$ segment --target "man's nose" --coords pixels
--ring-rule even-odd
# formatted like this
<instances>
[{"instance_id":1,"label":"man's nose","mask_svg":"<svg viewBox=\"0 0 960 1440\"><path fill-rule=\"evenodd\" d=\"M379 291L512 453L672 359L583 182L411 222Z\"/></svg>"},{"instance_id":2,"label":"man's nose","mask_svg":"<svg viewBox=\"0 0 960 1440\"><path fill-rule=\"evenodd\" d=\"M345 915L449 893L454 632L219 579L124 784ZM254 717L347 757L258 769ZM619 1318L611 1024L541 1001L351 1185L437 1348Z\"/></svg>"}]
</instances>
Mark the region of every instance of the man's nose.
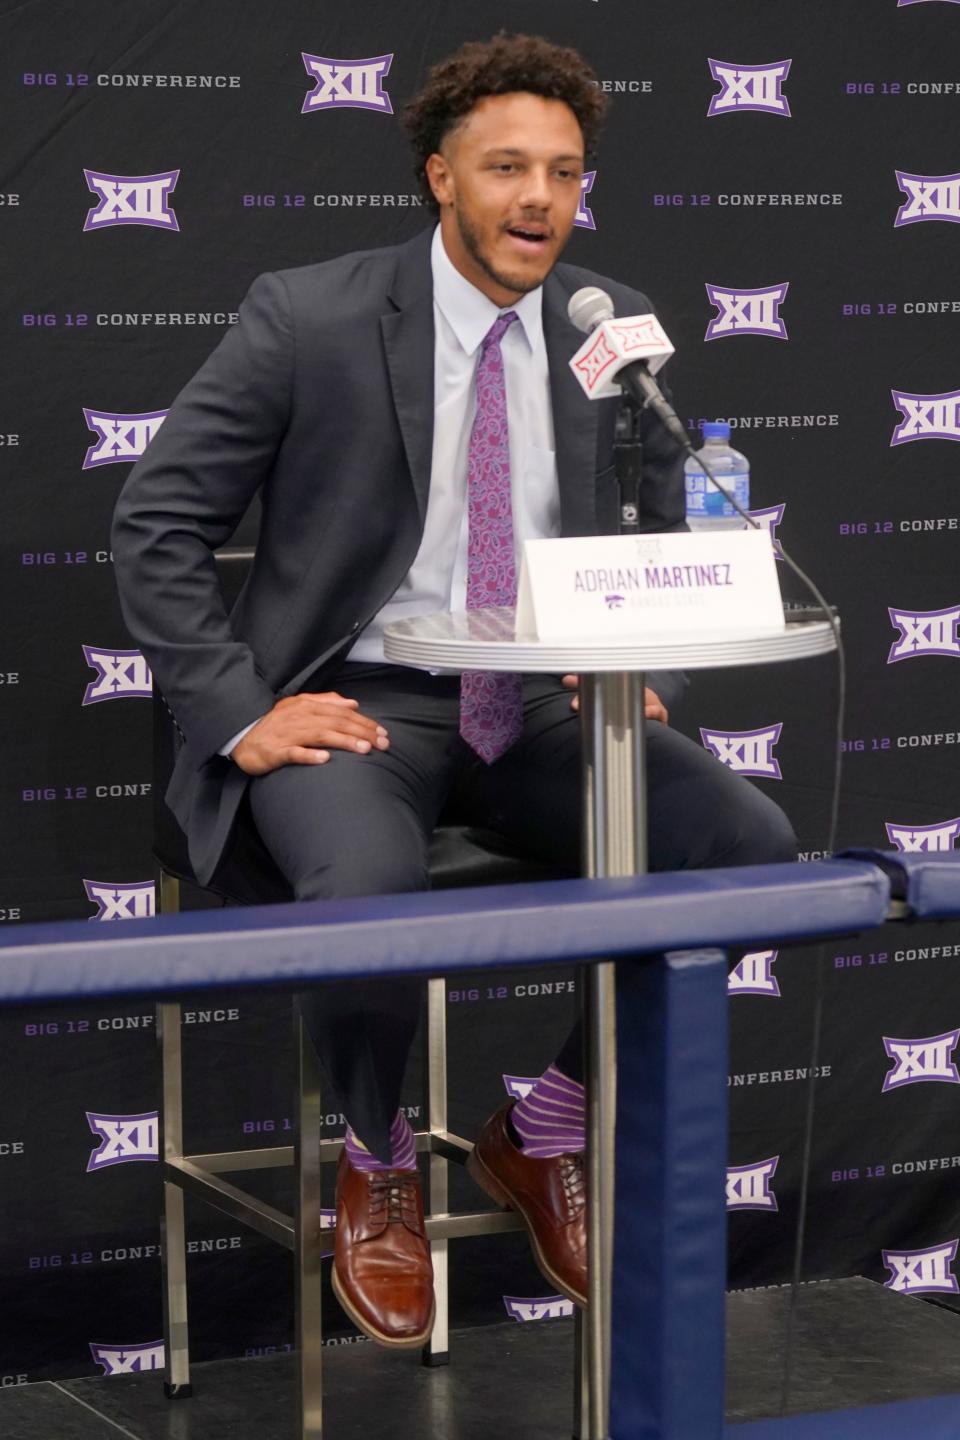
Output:
<instances>
[{"instance_id":1,"label":"man's nose","mask_svg":"<svg viewBox=\"0 0 960 1440\"><path fill-rule=\"evenodd\" d=\"M552 198L547 167L532 167L525 172L524 181L519 194L519 203L523 208L544 211L549 210Z\"/></svg>"}]
</instances>

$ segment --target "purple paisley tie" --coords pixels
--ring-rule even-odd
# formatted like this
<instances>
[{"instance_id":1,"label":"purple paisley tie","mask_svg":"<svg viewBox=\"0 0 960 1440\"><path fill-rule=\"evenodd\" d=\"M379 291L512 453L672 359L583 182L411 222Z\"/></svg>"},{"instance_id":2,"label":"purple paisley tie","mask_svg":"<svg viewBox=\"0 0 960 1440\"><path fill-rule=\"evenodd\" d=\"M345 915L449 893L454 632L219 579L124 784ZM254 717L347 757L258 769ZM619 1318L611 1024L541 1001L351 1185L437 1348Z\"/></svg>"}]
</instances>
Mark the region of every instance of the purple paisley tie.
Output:
<instances>
[{"instance_id":1,"label":"purple paisley tie","mask_svg":"<svg viewBox=\"0 0 960 1440\"><path fill-rule=\"evenodd\" d=\"M466 609L516 605L517 579L514 549L505 383L500 341L510 324L517 319L515 311L500 314L483 340L476 376L477 407L468 450L468 547ZM460 735L488 765L500 757L519 738L522 728L522 684L520 675L477 671L464 673L461 680Z\"/></svg>"}]
</instances>

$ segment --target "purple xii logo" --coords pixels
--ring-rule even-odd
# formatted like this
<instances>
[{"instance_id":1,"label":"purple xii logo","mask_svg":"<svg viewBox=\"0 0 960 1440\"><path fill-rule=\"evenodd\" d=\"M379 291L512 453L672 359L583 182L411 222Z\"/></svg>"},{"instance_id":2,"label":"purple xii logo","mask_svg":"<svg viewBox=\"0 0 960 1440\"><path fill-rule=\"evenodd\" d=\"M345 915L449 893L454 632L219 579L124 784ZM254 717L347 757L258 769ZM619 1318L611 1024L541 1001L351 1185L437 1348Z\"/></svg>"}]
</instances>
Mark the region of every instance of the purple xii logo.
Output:
<instances>
[{"instance_id":1,"label":"purple xii logo","mask_svg":"<svg viewBox=\"0 0 960 1440\"><path fill-rule=\"evenodd\" d=\"M900 411L902 419L895 429L890 443L891 447L915 441L938 439L960 441L960 390L935 394L915 394L893 390L891 393L895 407Z\"/></svg>"},{"instance_id":2,"label":"purple xii logo","mask_svg":"<svg viewBox=\"0 0 960 1440\"><path fill-rule=\"evenodd\" d=\"M940 176L927 176L906 172L896 171L897 184L905 198L897 213L894 223L894 229L924 221L942 221L960 223L960 173Z\"/></svg>"},{"instance_id":3,"label":"purple xii logo","mask_svg":"<svg viewBox=\"0 0 960 1440\"><path fill-rule=\"evenodd\" d=\"M951 1056L960 1039L960 1028L937 1036L914 1039L883 1038L886 1055L895 1062L884 1078L882 1093L908 1085L931 1082L960 1084L960 1074Z\"/></svg>"},{"instance_id":4,"label":"purple xii logo","mask_svg":"<svg viewBox=\"0 0 960 1440\"><path fill-rule=\"evenodd\" d=\"M710 58L708 62L712 78L720 83L721 88L711 99L707 114L708 118L737 111L758 111L790 118L791 113L788 101L782 92L782 85L789 73L792 61L786 60L758 66L747 66Z\"/></svg>"},{"instance_id":5,"label":"purple xii logo","mask_svg":"<svg viewBox=\"0 0 960 1440\"><path fill-rule=\"evenodd\" d=\"M778 1202L771 1188L771 1181L779 1162L780 1156L775 1156L752 1165L727 1168L726 1176L726 1209L731 1210L756 1210L772 1212L778 1211Z\"/></svg>"},{"instance_id":6,"label":"purple xii logo","mask_svg":"<svg viewBox=\"0 0 960 1440\"><path fill-rule=\"evenodd\" d=\"M778 951L773 949L746 954L728 975L727 990L729 996L740 995L759 995L778 999L781 994L778 980L772 973L772 967L778 957Z\"/></svg>"},{"instance_id":7,"label":"purple xii logo","mask_svg":"<svg viewBox=\"0 0 960 1440\"><path fill-rule=\"evenodd\" d=\"M393 54L354 60L344 60L318 56L302 52L302 60L309 76L314 82L314 89L305 96L301 111L302 115L337 108L358 108L377 111L384 114L393 114L390 98L382 84L390 70Z\"/></svg>"},{"instance_id":8,"label":"purple xii logo","mask_svg":"<svg viewBox=\"0 0 960 1440\"><path fill-rule=\"evenodd\" d=\"M82 649L87 665L97 672L96 678L88 683L82 703L83 707L97 703L124 698L152 698L152 674L142 653L138 650L123 650L107 651L99 647L83 645Z\"/></svg>"},{"instance_id":9,"label":"purple xii logo","mask_svg":"<svg viewBox=\"0 0 960 1440\"><path fill-rule=\"evenodd\" d=\"M782 559L783 554L777 534L777 529L782 522L785 511L785 502L770 507L747 511L748 515L769 533L774 556L778 560Z\"/></svg>"},{"instance_id":10,"label":"purple xii logo","mask_svg":"<svg viewBox=\"0 0 960 1440\"><path fill-rule=\"evenodd\" d=\"M158 1111L132 1115L114 1115L86 1112L89 1129L101 1140L98 1148L91 1152L86 1168L87 1173L123 1163L158 1160Z\"/></svg>"},{"instance_id":11,"label":"purple xii logo","mask_svg":"<svg viewBox=\"0 0 960 1440\"><path fill-rule=\"evenodd\" d=\"M90 1350L94 1363L102 1367L105 1376L156 1371L163 1370L165 1362L165 1349L163 1340L143 1344L128 1346L90 1343Z\"/></svg>"},{"instance_id":12,"label":"purple xii logo","mask_svg":"<svg viewBox=\"0 0 960 1440\"><path fill-rule=\"evenodd\" d=\"M772 287L756 289L734 289L706 284L706 290L709 302L717 308L717 316L709 322L704 339L710 341L735 335L756 335L783 340L788 340L787 328L780 315L779 308L789 290L789 281Z\"/></svg>"},{"instance_id":13,"label":"purple xii logo","mask_svg":"<svg viewBox=\"0 0 960 1440\"><path fill-rule=\"evenodd\" d=\"M84 232L128 225L140 225L172 231L179 231L177 218L168 200L180 175L179 169L148 176L122 176L84 169L84 174L88 188L98 199L98 204L88 212L83 228Z\"/></svg>"},{"instance_id":14,"label":"purple xii logo","mask_svg":"<svg viewBox=\"0 0 960 1440\"><path fill-rule=\"evenodd\" d=\"M108 464L127 463L140 458L168 414L167 410L129 414L98 411L84 407L83 412L87 428L99 438L88 448L81 469L87 470Z\"/></svg>"},{"instance_id":15,"label":"purple xii logo","mask_svg":"<svg viewBox=\"0 0 960 1440\"><path fill-rule=\"evenodd\" d=\"M755 776L779 781L782 777L779 763L773 755L773 749L778 742L782 731L782 722L772 726L746 731L711 731L701 727L700 733L703 746L711 751L719 761L740 775Z\"/></svg>"},{"instance_id":16,"label":"purple xii logo","mask_svg":"<svg viewBox=\"0 0 960 1440\"><path fill-rule=\"evenodd\" d=\"M574 227L592 230L596 230L596 223L591 210L586 202L586 198L592 190L596 179L597 171L584 172L580 182L580 197L576 214L574 220Z\"/></svg>"},{"instance_id":17,"label":"purple xii logo","mask_svg":"<svg viewBox=\"0 0 960 1440\"><path fill-rule=\"evenodd\" d=\"M522 1323L546 1319L566 1318L574 1315L574 1303L563 1295L554 1295L542 1297L517 1297L504 1295L503 1300L507 1314L516 1321Z\"/></svg>"},{"instance_id":18,"label":"purple xii logo","mask_svg":"<svg viewBox=\"0 0 960 1440\"><path fill-rule=\"evenodd\" d=\"M528 1077L503 1074L502 1077L507 1094L512 1098L517 1100L524 1099L532 1089L538 1077Z\"/></svg>"},{"instance_id":19,"label":"purple xii logo","mask_svg":"<svg viewBox=\"0 0 960 1440\"><path fill-rule=\"evenodd\" d=\"M960 639L957 634L960 623L960 605L939 610L914 612L888 607L888 613L892 624L900 636L891 646L887 660L889 664L929 655L960 657Z\"/></svg>"},{"instance_id":20,"label":"purple xii logo","mask_svg":"<svg viewBox=\"0 0 960 1440\"><path fill-rule=\"evenodd\" d=\"M889 842L903 853L933 853L955 850L957 838L960 834L960 817L952 819L924 826L905 826L887 822L885 827Z\"/></svg>"},{"instance_id":21,"label":"purple xii logo","mask_svg":"<svg viewBox=\"0 0 960 1440\"><path fill-rule=\"evenodd\" d=\"M884 1287L903 1293L960 1293L960 1286L950 1267L956 1258L960 1240L954 1239L942 1245L907 1251L882 1250L882 1263L890 1273L890 1277Z\"/></svg>"},{"instance_id":22,"label":"purple xii logo","mask_svg":"<svg viewBox=\"0 0 960 1440\"><path fill-rule=\"evenodd\" d=\"M97 913L89 918L93 921L103 922L121 919L146 918L155 915L155 885L153 881L120 884L84 879L83 883L88 900L99 907Z\"/></svg>"}]
</instances>

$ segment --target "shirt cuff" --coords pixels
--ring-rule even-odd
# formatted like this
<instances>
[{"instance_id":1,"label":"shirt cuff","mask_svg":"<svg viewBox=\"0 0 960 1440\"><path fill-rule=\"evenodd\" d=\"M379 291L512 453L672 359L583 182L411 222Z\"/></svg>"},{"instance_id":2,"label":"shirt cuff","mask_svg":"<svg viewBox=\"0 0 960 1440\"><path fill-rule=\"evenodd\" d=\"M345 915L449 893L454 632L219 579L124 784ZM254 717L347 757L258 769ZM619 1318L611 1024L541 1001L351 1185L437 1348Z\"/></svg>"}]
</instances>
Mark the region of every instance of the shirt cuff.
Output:
<instances>
[{"instance_id":1,"label":"shirt cuff","mask_svg":"<svg viewBox=\"0 0 960 1440\"><path fill-rule=\"evenodd\" d=\"M244 737L259 721L254 721L239 731L217 752L222 756L229 758L235 748Z\"/></svg>"}]
</instances>

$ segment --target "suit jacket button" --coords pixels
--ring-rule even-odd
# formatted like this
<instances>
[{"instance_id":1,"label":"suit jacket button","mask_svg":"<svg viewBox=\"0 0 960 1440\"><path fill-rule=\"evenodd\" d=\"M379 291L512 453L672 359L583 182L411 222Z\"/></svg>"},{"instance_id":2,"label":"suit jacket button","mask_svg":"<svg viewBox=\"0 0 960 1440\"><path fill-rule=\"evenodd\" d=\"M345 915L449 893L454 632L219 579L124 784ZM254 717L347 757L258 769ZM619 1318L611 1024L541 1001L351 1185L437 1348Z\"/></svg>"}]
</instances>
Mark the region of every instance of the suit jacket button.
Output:
<instances>
[{"instance_id":1,"label":"suit jacket button","mask_svg":"<svg viewBox=\"0 0 960 1440\"><path fill-rule=\"evenodd\" d=\"M356 633L360 628L360 622L354 622L351 627L351 633Z\"/></svg>"}]
</instances>

